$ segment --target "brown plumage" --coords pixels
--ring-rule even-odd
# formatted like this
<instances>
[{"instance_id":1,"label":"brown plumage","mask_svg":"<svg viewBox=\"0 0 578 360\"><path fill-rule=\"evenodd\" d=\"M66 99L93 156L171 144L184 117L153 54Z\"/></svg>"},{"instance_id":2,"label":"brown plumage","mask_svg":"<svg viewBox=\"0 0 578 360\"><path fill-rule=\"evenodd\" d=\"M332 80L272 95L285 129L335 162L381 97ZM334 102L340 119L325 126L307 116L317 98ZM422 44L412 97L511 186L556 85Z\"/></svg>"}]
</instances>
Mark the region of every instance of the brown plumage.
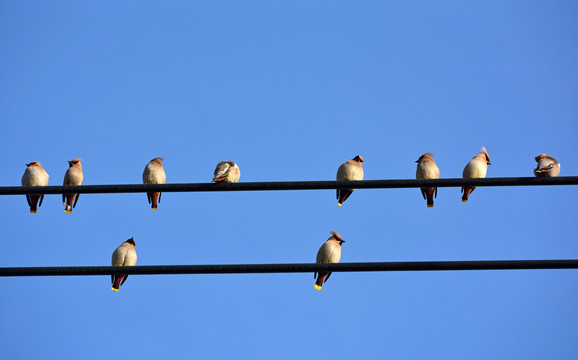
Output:
<instances>
[{"instance_id":1,"label":"brown plumage","mask_svg":"<svg viewBox=\"0 0 578 360\"><path fill-rule=\"evenodd\" d=\"M133 238L130 238L115 249L113 253L111 262L112 266L135 266L137 261L137 256L135 248L136 244ZM120 274L118 275L111 275L112 290L117 291L119 290L120 286L122 286L129 276L125 274Z\"/></svg>"},{"instance_id":2,"label":"brown plumage","mask_svg":"<svg viewBox=\"0 0 578 360\"><path fill-rule=\"evenodd\" d=\"M47 186L49 181L49 176L46 171L42 167L40 162L34 161L32 163L26 164L27 168L21 180L22 186ZM30 213L37 213L37 208L42 205L44 195L28 195L27 193L26 197L28 204L30 208Z\"/></svg>"},{"instance_id":3,"label":"brown plumage","mask_svg":"<svg viewBox=\"0 0 578 360\"><path fill-rule=\"evenodd\" d=\"M239 180L240 176L240 169L236 163L232 161L222 161L218 163L214 172L214 176L212 181L216 183L219 182L231 183L235 183Z\"/></svg>"},{"instance_id":4,"label":"brown plumage","mask_svg":"<svg viewBox=\"0 0 578 360\"><path fill-rule=\"evenodd\" d=\"M166 175L163 166L163 158L158 157L151 160L146 166L143 173L143 184L166 184ZM161 199L161 192L147 192L147 198L149 203L152 209L156 210L157 206Z\"/></svg>"},{"instance_id":5,"label":"brown plumage","mask_svg":"<svg viewBox=\"0 0 578 360\"><path fill-rule=\"evenodd\" d=\"M440 179L440 173L439 169L435 163L432 153L425 153L415 162L417 163L416 178L419 179ZM421 188L422 197L427 200L427 207L434 207L434 197L437 197L437 187L431 187L429 188Z\"/></svg>"},{"instance_id":6,"label":"brown plumage","mask_svg":"<svg viewBox=\"0 0 578 360\"><path fill-rule=\"evenodd\" d=\"M361 181L364 177L364 173L362 165L364 161L363 157L357 154L353 159L349 160L341 165L338 169L336 179L338 181ZM338 200L338 206L342 206L343 202L357 189L351 189L347 188L343 189L338 188L336 192L336 197Z\"/></svg>"},{"instance_id":7,"label":"brown plumage","mask_svg":"<svg viewBox=\"0 0 578 360\"><path fill-rule=\"evenodd\" d=\"M317 254L316 263L339 263L341 256L341 245L345 242L341 237L339 233L331 231L332 236L321 246ZM315 289L321 290L323 283L329 279L331 272L319 272L318 275L316 271L314 274L314 279L317 278L317 279L314 285Z\"/></svg>"},{"instance_id":8,"label":"brown plumage","mask_svg":"<svg viewBox=\"0 0 578 360\"><path fill-rule=\"evenodd\" d=\"M561 168L560 163L553 157L546 154L542 154L535 157L536 163L537 161L537 166L534 170L534 175L537 177L555 177L559 175Z\"/></svg>"},{"instance_id":9,"label":"brown plumage","mask_svg":"<svg viewBox=\"0 0 578 360\"><path fill-rule=\"evenodd\" d=\"M486 147L482 147L480 153L475 156L466 166L463 171L463 178L485 178L487 171L487 166L491 165L489 156L485 148ZM476 187L462 187L463 196L462 197L462 202L467 202L469 196L473 191Z\"/></svg>"},{"instance_id":10,"label":"brown plumage","mask_svg":"<svg viewBox=\"0 0 578 360\"><path fill-rule=\"evenodd\" d=\"M78 186L82 185L83 181L83 174L81 162L83 160L80 158L76 158L68 162L69 164L69 169L66 171L63 183L64 186ZM79 194L62 194L63 205L65 205L65 213L70 214L72 213L72 209L75 208L79 198Z\"/></svg>"}]
</instances>

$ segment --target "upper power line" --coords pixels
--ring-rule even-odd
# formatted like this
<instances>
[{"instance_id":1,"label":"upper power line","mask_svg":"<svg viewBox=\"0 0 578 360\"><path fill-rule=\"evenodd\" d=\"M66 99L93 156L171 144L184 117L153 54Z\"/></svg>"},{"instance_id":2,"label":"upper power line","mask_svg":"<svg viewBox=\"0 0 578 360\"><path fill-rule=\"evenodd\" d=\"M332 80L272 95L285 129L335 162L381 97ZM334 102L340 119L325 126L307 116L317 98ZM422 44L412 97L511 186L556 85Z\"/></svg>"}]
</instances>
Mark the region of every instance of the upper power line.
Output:
<instances>
[{"instance_id":1,"label":"upper power line","mask_svg":"<svg viewBox=\"0 0 578 360\"><path fill-rule=\"evenodd\" d=\"M264 182L218 183L142 184L108 185L56 186L22 186L0 187L0 195L53 194L74 193L78 194L93 193L133 193L156 192L201 192L224 191L263 191L286 190L325 190L343 188L370 189L403 188L438 187L489 186L533 186L556 185L578 185L578 176L565 176L561 177L513 177L491 178L467 178L427 179L370 180L356 181L298 181Z\"/></svg>"}]
</instances>

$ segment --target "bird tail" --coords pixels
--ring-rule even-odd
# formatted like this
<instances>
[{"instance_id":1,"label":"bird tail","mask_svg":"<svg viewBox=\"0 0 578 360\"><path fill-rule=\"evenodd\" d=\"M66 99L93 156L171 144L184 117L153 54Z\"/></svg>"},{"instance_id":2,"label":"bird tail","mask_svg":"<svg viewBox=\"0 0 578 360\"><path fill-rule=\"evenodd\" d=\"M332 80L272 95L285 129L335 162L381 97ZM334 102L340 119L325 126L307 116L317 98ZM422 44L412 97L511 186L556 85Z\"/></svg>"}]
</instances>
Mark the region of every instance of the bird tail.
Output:
<instances>
[{"instance_id":1,"label":"bird tail","mask_svg":"<svg viewBox=\"0 0 578 360\"><path fill-rule=\"evenodd\" d=\"M40 199L40 195L27 195L27 199L30 207L30 213L37 213L37 211L38 203Z\"/></svg>"},{"instance_id":2,"label":"bird tail","mask_svg":"<svg viewBox=\"0 0 578 360\"><path fill-rule=\"evenodd\" d=\"M124 277L123 275L118 275L114 277L113 285L112 286L112 290L117 291L119 291L119 288Z\"/></svg>"},{"instance_id":3,"label":"bird tail","mask_svg":"<svg viewBox=\"0 0 578 360\"><path fill-rule=\"evenodd\" d=\"M469 188L471 187L466 187L462 188L463 191L462 202L466 203L468 200L469 195L472 193L475 188L476 187Z\"/></svg>"},{"instance_id":4,"label":"bird tail","mask_svg":"<svg viewBox=\"0 0 578 360\"><path fill-rule=\"evenodd\" d=\"M338 206L342 206L342 205L347 198L352 194L353 190L351 189L338 189L339 193L338 200L339 198L338 205Z\"/></svg>"},{"instance_id":5,"label":"bird tail","mask_svg":"<svg viewBox=\"0 0 578 360\"><path fill-rule=\"evenodd\" d=\"M436 189L437 188L422 188L422 194L424 194L427 200L427 207L430 208L434 207L434 193Z\"/></svg>"},{"instance_id":6,"label":"bird tail","mask_svg":"<svg viewBox=\"0 0 578 360\"><path fill-rule=\"evenodd\" d=\"M151 205L151 209L156 210L158 206L158 201L160 196L160 192L155 192L153 193L147 193L148 198L149 202Z\"/></svg>"},{"instance_id":7,"label":"bird tail","mask_svg":"<svg viewBox=\"0 0 578 360\"><path fill-rule=\"evenodd\" d=\"M314 285L314 288L317 290L321 290L322 288L323 283L327 275L326 273L319 273L316 281Z\"/></svg>"},{"instance_id":8,"label":"bird tail","mask_svg":"<svg viewBox=\"0 0 578 360\"><path fill-rule=\"evenodd\" d=\"M72 211L74 202L76 195L72 194L74 195L66 195L66 203L65 207L64 212L68 214L72 214Z\"/></svg>"}]
</instances>

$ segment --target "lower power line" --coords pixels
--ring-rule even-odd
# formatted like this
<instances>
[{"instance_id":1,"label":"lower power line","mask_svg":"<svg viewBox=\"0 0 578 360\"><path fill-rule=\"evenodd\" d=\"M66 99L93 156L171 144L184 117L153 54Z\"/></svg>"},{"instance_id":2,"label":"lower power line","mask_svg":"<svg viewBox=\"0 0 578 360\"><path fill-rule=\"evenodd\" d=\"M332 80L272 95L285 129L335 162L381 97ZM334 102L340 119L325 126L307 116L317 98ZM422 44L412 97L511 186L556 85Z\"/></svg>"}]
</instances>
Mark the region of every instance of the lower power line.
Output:
<instances>
[{"instance_id":1,"label":"lower power line","mask_svg":"<svg viewBox=\"0 0 578 360\"><path fill-rule=\"evenodd\" d=\"M578 259L570 259L568 260L500 260L478 261L433 261L411 262L369 262L324 264L310 263L276 264L240 264L218 265L153 265L122 267L118 266L46 267L8 267L0 268L0 276L4 277L13 276L77 276L126 274L131 275L157 275L180 274L233 274L266 273L348 272L389 271L447 271L480 270L519 270L542 269L578 269Z\"/></svg>"}]
</instances>

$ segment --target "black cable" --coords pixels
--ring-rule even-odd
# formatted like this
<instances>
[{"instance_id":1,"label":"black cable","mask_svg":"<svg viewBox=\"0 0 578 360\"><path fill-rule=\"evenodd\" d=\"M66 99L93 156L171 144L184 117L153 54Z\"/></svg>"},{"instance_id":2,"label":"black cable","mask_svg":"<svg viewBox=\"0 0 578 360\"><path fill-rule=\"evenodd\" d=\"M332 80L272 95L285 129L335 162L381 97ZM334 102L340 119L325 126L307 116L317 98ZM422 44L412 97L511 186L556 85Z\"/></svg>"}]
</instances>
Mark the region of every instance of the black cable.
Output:
<instances>
[{"instance_id":1,"label":"black cable","mask_svg":"<svg viewBox=\"0 0 578 360\"><path fill-rule=\"evenodd\" d=\"M540 269L578 269L578 259L570 260L501 260L479 261L435 261L413 262L375 262L320 264L312 263L276 264L242 264L220 265L166 265L121 267L105 266L59 267L16 267L0 268L0 277L13 276L75 276L120 274L139 275L184 274L229 274L252 273L287 273L342 272L389 271L447 271L470 270L517 270Z\"/></svg>"},{"instance_id":2,"label":"black cable","mask_svg":"<svg viewBox=\"0 0 578 360\"><path fill-rule=\"evenodd\" d=\"M51 194L76 193L80 194L91 193L133 193L156 192L199 192L222 191L260 191L283 190L324 190L340 188L372 189L389 188L451 187L474 186L478 187L489 186L533 186L556 185L578 185L578 176L566 176L564 177L516 177L464 179L460 178L438 179L418 179L378 180L350 181L301 181L267 182L215 183L195 183L153 184L99 185L27 187L18 186L10 187L0 187L0 195Z\"/></svg>"}]
</instances>

